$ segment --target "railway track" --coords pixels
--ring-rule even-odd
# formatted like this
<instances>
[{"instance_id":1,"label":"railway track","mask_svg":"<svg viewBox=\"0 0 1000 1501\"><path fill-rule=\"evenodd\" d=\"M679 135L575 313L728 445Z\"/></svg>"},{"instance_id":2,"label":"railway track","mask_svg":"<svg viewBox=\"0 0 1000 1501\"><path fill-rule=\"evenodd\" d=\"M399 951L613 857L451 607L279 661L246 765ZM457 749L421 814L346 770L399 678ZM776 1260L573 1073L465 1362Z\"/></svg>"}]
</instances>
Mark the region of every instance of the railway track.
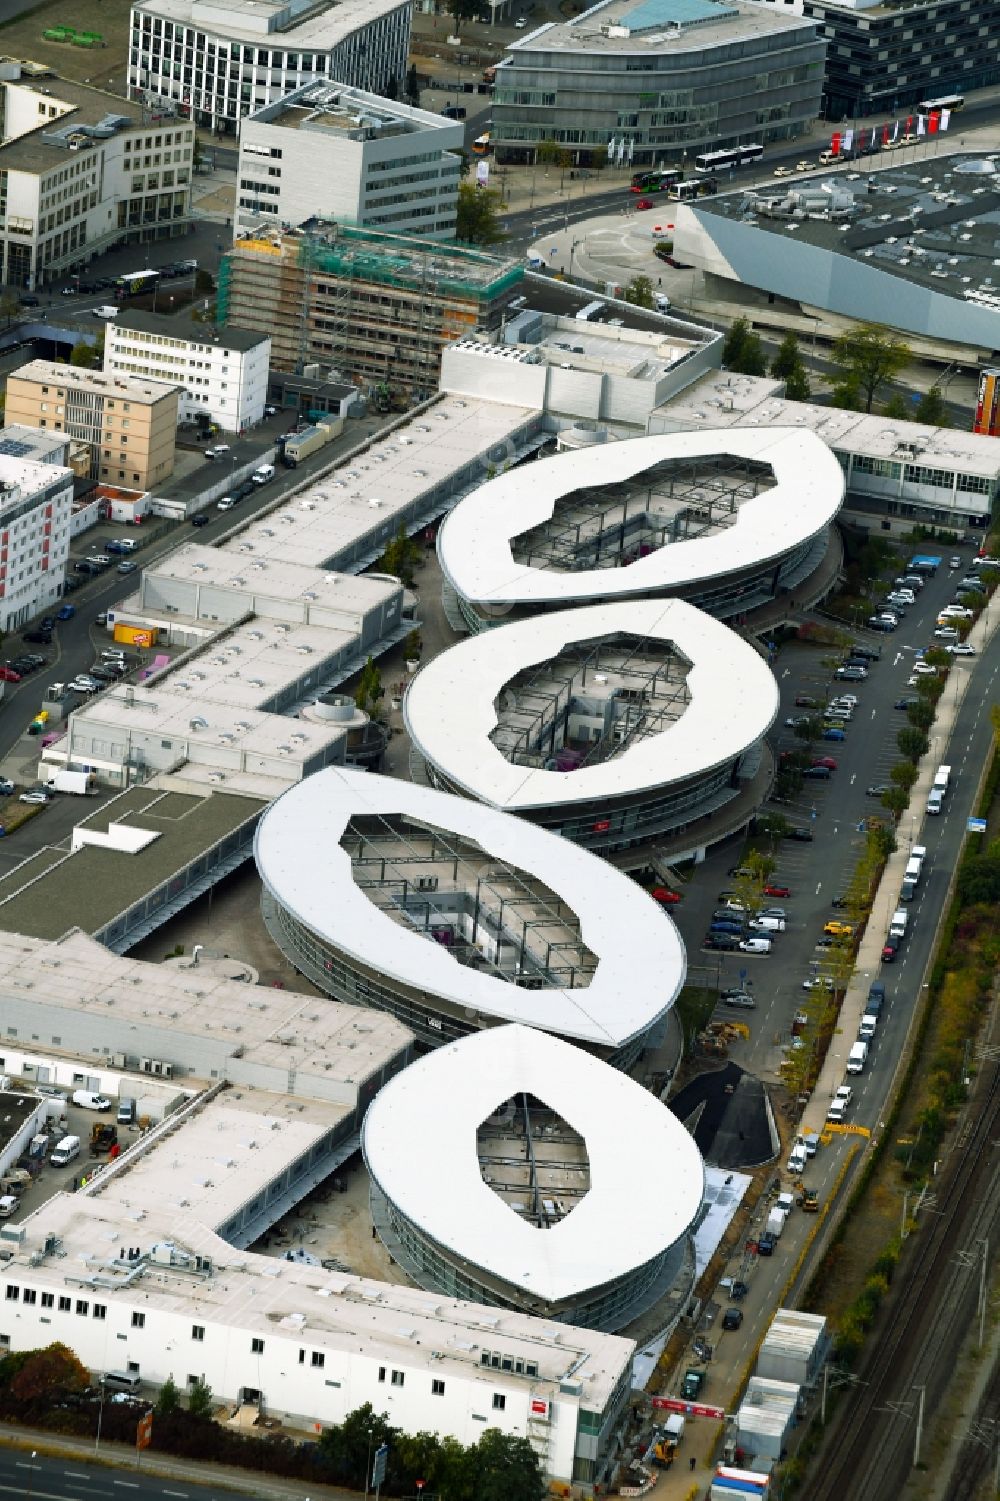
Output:
<instances>
[{"instance_id":1,"label":"railway track","mask_svg":"<svg viewBox=\"0 0 1000 1501\"><path fill-rule=\"evenodd\" d=\"M935 1181L931 1225L924 1224L898 1267L893 1295L855 1384L841 1402L810 1476L809 1501L843 1501L844 1496L864 1497L866 1501L896 1501L914 1462L917 1423L922 1409L925 1424L930 1420L948 1385L977 1308L981 1241L991 1239L1000 1215L1000 1159L997 1136L1000 1125L1000 1067L989 1062L980 1073L965 1125L944 1169ZM972 1493L956 1489L955 1496Z\"/></svg>"}]
</instances>

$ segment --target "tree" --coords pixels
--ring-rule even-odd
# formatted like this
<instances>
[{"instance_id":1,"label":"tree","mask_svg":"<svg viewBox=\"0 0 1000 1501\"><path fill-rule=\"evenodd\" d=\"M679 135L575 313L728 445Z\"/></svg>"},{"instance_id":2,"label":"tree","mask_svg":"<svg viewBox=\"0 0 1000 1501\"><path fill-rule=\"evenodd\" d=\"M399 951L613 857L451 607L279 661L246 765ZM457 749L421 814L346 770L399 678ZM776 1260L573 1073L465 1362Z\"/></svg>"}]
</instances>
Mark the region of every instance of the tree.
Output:
<instances>
[{"instance_id":1,"label":"tree","mask_svg":"<svg viewBox=\"0 0 1000 1501\"><path fill-rule=\"evenodd\" d=\"M830 404L838 408L855 411L861 411L865 405L860 385L856 380L845 378L832 384L830 394Z\"/></svg>"},{"instance_id":2,"label":"tree","mask_svg":"<svg viewBox=\"0 0 1000 1501\"><path fill-rule=\"evenodd\" d=\"M894 784L881 794L880 800L883 805L897 820L909 804L909 795L903 787Z\"/></svg>"},{"instance_id":3,"label":"tree","mask_svg":"<svg viewBox=\"0 0 1000 1501\"><path fill-rule=\"evenodd\" d=\"M85 340L81 339L72 348L69 359L70 365L75 367L90 368L94 366L96 359L96 351L94 346Z\"/></svg>"},{"instance_id":4,"label":"tree","mask_svg":"<svg viewBox=\"0 0 1000 1501\"><path fill-rule=\"evenodd\" d=\"M497 192L470 182L461 182L458 189L456 238L466 244L486 246L501 243L507 236L497 216L501 201Z\"/></svg>"},{"instance_id":5,"label":"tree","mask_svg":"<svg viewBox=\"0 0 1000 1501\"><path fill-rule=\"evenodd\" d=\"M806 368L802 359L797 338L793 332L789 332L782 341L770 367L771 377L785 381L786 397L792 400L805 401L810 398L811 391Z\"/></svg>"},{"instance_id":6,"label":"tree","mask_svg":"<svg viewBox=\"0 0 1000 1501\"><path fill-rule=\"evenodd\" d=\"M16 296L11 292L5 292L0 299L0 312L2 312L6 321L6 326L9 327L12 319L20 313L20 304Z\"/></svg>"},{"instance_id":7,"label":"tree","mask_svg":"<svg viewBox=\"0 0 1000 1501\"><path fill-rule=\"evenodd\" d=\"M478 0L446 0L446 8L449 14L457 21L474 19L479 9Z\"/></svg>"},{"instance_id":8,"label":"tree","mask_svg":"<svg viewBox=\"0 0 1000 1501\"><path fill-rule=\"evenodd\" d=\"M832 359L842 372L842 380L859 391L865 412L871 412L875 397L882 388L893 380L911 359L911 349L890 330L877 324L863 324L841 335L832 346Z\"/></svg>"},{"instance_id":9,"label":"tree","mask_svg":"<svg viewBox=\"0 0 1000 1501\"><path fill-rule=\"evenodd\" d=\"M537 1455L529 1441L522 1436L504 1433L499 1428L488 1428L468 1455L475 1478L474 1493L477 1501L543 1501L547 1488Z\"/></svg>"},{"instance_id":10,"label":"tree","mask_svg":"<svg viewBox=\"0 0 1000 1501\"><path fill-rule=\"evenodd\" d=\"M188 1398L188 1414L195 1418L211 1418L213 1411L213 1394L211 1388L206 1382L199 1380L190 1387Z\"/></svg>"},{"instance_id":11,"label":"tree","mask_svg":"<svg viewBox=\"0 0 1000 1501\"><path fill-rule=\"evenodd\" d=\"M558 163L563 148L555 141L548 138L539 142L535 149L535 159L536 163L547 165Z\"/></svg>"},{"instance_id":12,"label":"tree","mask_svg":"<svg viewBox=\"0 0 1000 1501\"><path fill-rule=\"evenodd\" d=\"M911 413L904 396L899 392L893 392L886 403L884 410L884 415L895 420L910 420Z\"/></svg>"},{"instance_id":13,"label":"tree","mask_svg":"<svg viewBox=\"0 0 1000 1501\"><path fill-rule=\"evenodd\" d=\"M42 1349L31 1352L28 1358L11 1379L8 1386L10 1396L20 1402L28 1403L47 1398L57 1391L83 1391L89 1384L89 1373L71 1349L61 1342L55 1342Z\"/></svg>"},{"instance_id":14,"label":"tree","mask_svg":"<svg viewBox=\"0 0 1000 1501\"><path fill-rule=\"evenodd\" d=\"M360 676L354 697L358 709L363 712L372 713L384 695L380 672L375 665L373 658L369 656Z\"/></svg>"},{"instance_id":15,"label":"tree","mask_svg":"<svg viewBox=\"0 0 1000 1501\"><path fill-rule=\"evenodd\" d=\"M919 772L916 766L909 759L895 763L890 769L889 778L892 783L899 786L908 792L917 780L919 776Z\"/></svg>"},{"instance_id":16,"label":"tree","mask_svg":"<svg viewBox=\"0 0 1000 1501\"><path fill-rule=\"evenodd\" d=\"M926 753L929 743L927 736L923 731L913 726L907 726L899 731L897 735L897 744L901 754L907 757L915 763Z\"/></svg>"},{"instance_id":17,"label":"tree","mask_svg":"<svg viewBox=\"0 0 1000 1501\"><path fill-rule=\"evenodd\" d=\"M421 548L406 534L405 527L401 524L394 538L387 546L379 563L380 570L400 579L406 587L412 587L414 580L414 568L422 556Z\"/></svg>"},{"instance_id":18,"label":"tree","mask_svg":"<svg viewBox=\"0 0 1000 1501\"><path fill-rule=\"evenodd\" d=\"M925 731L929 729L935 718L935 706L924 699L919 699L916 703L910 705L906 712L907 719L910 724L921 730Z\"/></svg>"},{"instance_id":19,"label":"tree","mask_svg":"<svg viewBox=\"0 0 1000 1501\"><path fill-rule=\"evenodd\" d=\"M939 387L935 385L930 388L921 398L915 409L915 420L934 426L947 428L953 425L942 393Z\"/></svg>"},{"instance_id":20,"label":"tree","mask_svg":"<svg viewBox=\"0 0 1000 1501\"><path fill-rule=\"evenodd\" d=\"M215 289L215 283L210 273L203 268L199 268L196 273L194 290L196 294L204 294L213 292Z\"/></svg>"},{"instance_id":21,"label":"tree","mask_svg":"<svg viewBox=\"0 0 1000 1501\"><path fill-rule=\"evenodd\" d=\"M608 150L606 146L599 146L592 148L590 154L590 168L598 172L602 171L608 164Z\"/></svg>"},{"instance_id":22,"label":"tree","mask_svg":"<svg viewBox=\"0 0 1000 1501\"><path fill-rule=\"evenodd\" d=\"M625 301L644 309L653 309L655 305L654 293L651 279L644 275L636 275L625 287L622 294Z\"/></svg>"},{"instance_id":23,"label":"tree","mask_svg":"<svg viewBox=\"0 0 1000 1501\"><path fill-rule=\"evenodd\" d=\"M746 318L740 317L733 323L725 340L722 353L722 364L728 370L749 375L762 376L766 374L766 366L760 337L751 330L749 322Z\"/></svg>"},{"instance_id":24,"label":"tree","mask_svg":"<svg viewBox=\"0 0 1000 1501\"><path fill-rule=\"evenodd\" d=\"M171 1375L166 1380L160 1389L159 1396L154 1409L154 1413L157 1418L163 1418L171 1416L180 1409L180 1392Z\"/></svg>"},{"instance_id":25,"label":"tree","mask_svg":"<svg viewBox=\"0 0 1000 1501\"><path fill-rule=\"evenodd\" d=\"M420 90L416 66L415 64L410 64L406 75L405 88L406 103L417 109L420 103Z\"/></svg>"}]
</instances>

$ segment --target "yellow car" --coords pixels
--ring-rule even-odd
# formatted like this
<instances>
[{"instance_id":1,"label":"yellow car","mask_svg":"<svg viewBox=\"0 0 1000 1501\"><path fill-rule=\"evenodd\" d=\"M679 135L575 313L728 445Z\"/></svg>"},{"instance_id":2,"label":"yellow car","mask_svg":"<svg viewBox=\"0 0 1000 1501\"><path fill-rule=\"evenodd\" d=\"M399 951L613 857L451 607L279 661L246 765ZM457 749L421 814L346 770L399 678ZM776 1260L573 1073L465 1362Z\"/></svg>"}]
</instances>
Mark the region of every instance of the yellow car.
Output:
<instances>
[{"instance_id":1,"label":"yellow car","mask_svg":"<svg viewBox=\"0 0 1000 1501\"><path fill-rule=\"evenodd\" d=\"M854 929L852 925L836 920L831 920L824 925L823 932L824 934L836 937L849 937L853 935Z\"/></svg>"}]
</instances>

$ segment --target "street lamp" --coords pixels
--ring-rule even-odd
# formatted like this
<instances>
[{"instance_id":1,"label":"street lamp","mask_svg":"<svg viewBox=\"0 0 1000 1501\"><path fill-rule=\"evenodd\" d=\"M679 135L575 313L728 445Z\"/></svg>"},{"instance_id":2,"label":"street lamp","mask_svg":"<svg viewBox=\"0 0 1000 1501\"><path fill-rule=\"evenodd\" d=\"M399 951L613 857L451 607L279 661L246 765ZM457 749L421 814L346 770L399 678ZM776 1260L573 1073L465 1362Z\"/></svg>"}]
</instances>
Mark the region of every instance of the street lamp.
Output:
<instances>
[{"instance_id":1,"label":"street lamp","mask_svg":"<svg viewBox=\"0 0 1000 1501\"><path fill-rule=\"evenodd\" d=\"M99 1378L100 1397L98 1419L95 1443L95 1456L99 1451L99 1447L101 1435L103 1416L103 1412L106 1388L105 1387L105 1379L103 1375Z\"/></svg>"},{"instance_id":2,"label":"street lamp","mask_svg":"<svg viewBox=\"0 0 1000 1501\"><path fill-rule=\"evenodd\" d=\"M33 1480L34 1462L37 1456L37 1451L32 1450L30 1456L30 1462L27 1495L27 1501L31 1501L33 1486Z\"/></svg>"}]
</instances>

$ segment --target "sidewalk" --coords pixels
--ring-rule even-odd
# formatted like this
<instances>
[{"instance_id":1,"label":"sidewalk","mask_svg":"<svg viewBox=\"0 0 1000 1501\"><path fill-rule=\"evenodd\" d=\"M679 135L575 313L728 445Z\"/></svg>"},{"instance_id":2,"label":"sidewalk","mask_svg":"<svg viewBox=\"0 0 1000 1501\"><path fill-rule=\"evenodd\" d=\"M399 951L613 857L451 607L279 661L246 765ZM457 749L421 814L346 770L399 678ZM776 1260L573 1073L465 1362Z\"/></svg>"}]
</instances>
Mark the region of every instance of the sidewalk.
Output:
<instances>
[{"instance_id":1,"label":"sidewalk","mask_svg":"<svg viewBox=\"0 0 1000 1501\"><path fill-rule=\"evenodd\" d=\"M148 1449L143 1453L138 1469L145 1476L187 1481L200 1486L213 1486L237 1491L271 1501L357 1501L357 1492L308 1481L291 1480L254 1471L171 1457ZM0 1443L6 1448L33 1451L46 1458L64 1458L117 1471L137 1471L136 1452L132 1445L102 1441L96 1460L94 1443L90 1438L69 1437L41 1430L2 1424L0 1428Z\"/></svg>"}]
</instances>

